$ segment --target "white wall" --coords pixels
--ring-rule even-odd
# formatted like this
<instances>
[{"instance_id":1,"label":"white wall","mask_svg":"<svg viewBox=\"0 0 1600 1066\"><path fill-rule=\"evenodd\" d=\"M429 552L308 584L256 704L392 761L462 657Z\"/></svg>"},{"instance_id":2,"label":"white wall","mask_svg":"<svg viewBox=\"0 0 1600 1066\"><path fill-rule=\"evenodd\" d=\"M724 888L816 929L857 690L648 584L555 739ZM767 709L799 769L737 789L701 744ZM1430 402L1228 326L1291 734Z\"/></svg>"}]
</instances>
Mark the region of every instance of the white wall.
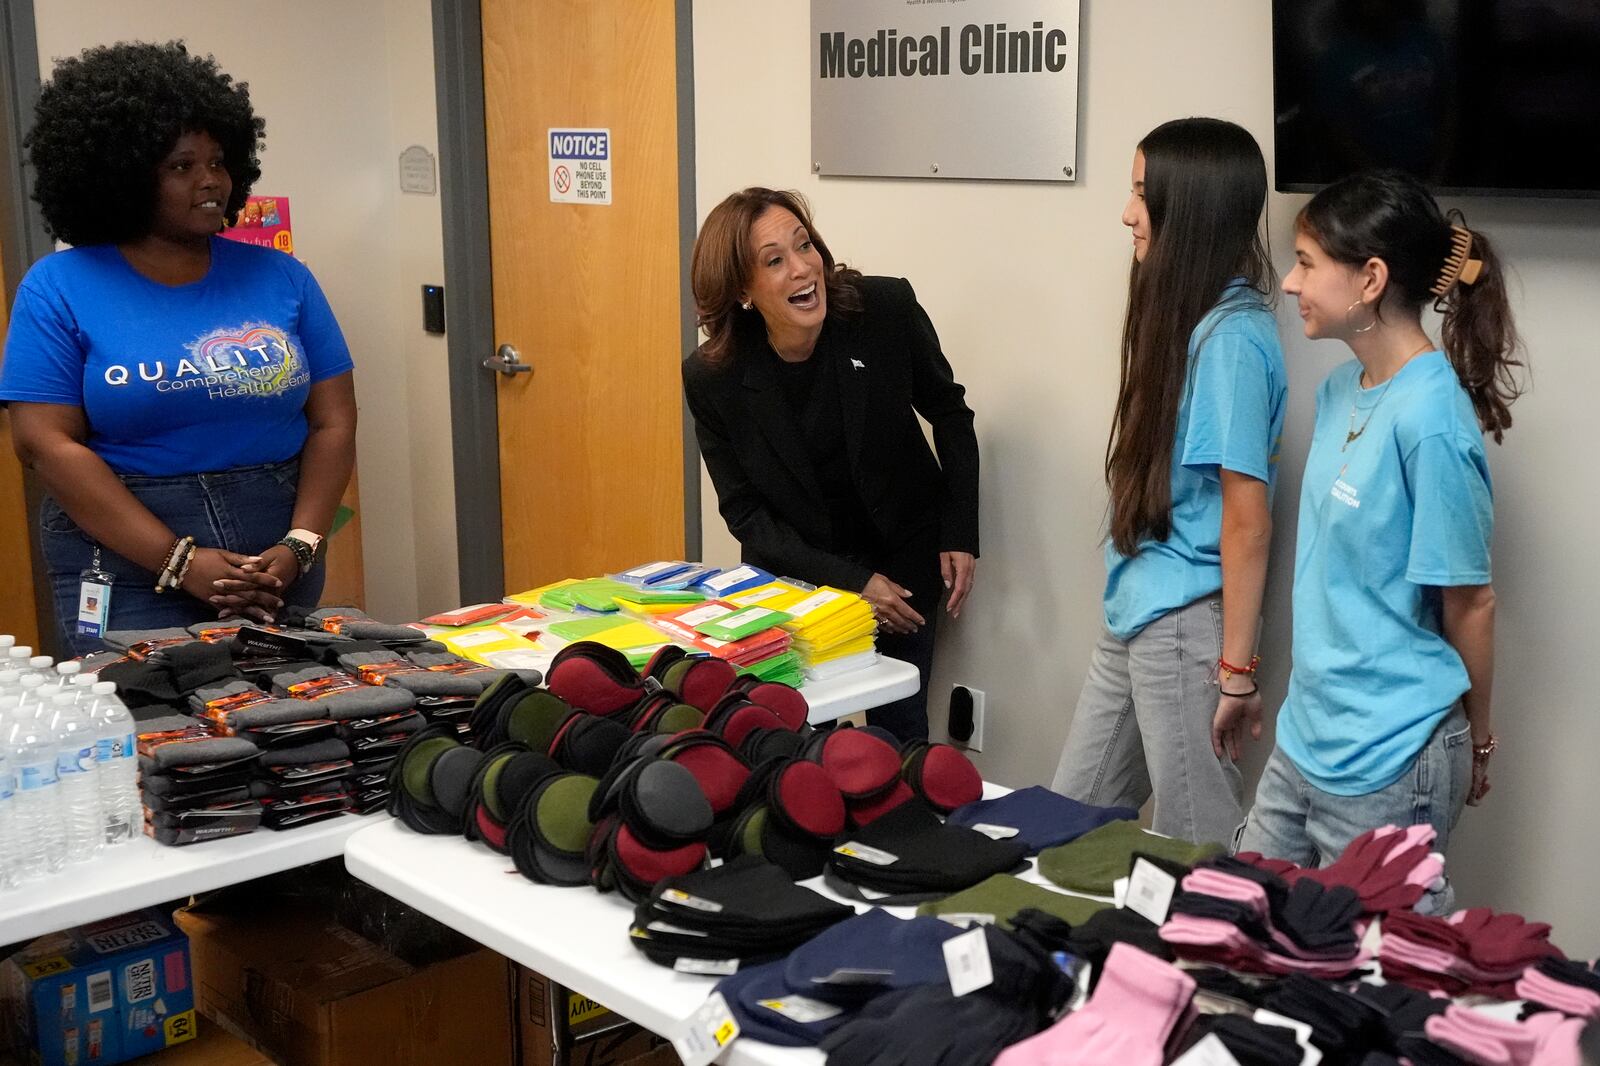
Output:
<instances>
[{"instance_id":1,"label":"white wall","mask_svg":"<svg viewBox=\"0 0 1600 1066\"><path fill-rule=\"evenodd\" d=\"M430 5L427 0L387 0L381 5L282 0L266 8L236 3L201 5L168 0L39 0L35 13L42 76L48 78L54 60L98 43L183 38L193 52L214 54L224 69L250 85L252 101L268 126L257 193L290 197L296 248L329 297L355 357L359 408L358 455L368 612L399 621L457 604L453 489L444 341L421 330L420 284L443 282L439 199L399 193L397 155L410 143L437 151Z\"/></svg>"},{"instance_id":2,"label":"white wall","mask_svg":"<svg viewBox=\"0 0 1600 1066\"><path fill-rule=\"evenodd\" d=\"M701 218L727 193L750 183L801 189L836 255L869 273L910 276L976 411L983 460L982 555L972 606L942 635L930 709L938 732L950 684L967 683L988 692L987 748L977 759L987 777L1015 786L1049 781L1097 632L1103 578L1099 542L1106 499L1100 469L1117 383L1117 351L1130 245L1120 220L1134 143L1168 118L1207 113L1250 128L1272 158L1270 8L1257 0L1084 2L1078 180L1074 185L827 179L811 176L809 152L809 4L703 0L695 5L697 196ZM1593 955L1600 944L1593 887L1600 872L1590 811L1600 733L1587 611L1600 593L1600 561L1589 548L1600 512L1585 439L1600 386L1600 349L1589 312L1600 283L1600 202L1461 201L1470 222L1495 236L1520 276L1519 319L1535 362L1537 390L1515 407L1516 427L1492 456L1497 488L1496 578L1500 598L1494 791L1484 807L1465 814L1450 857L1462 902L1520 910L1553 922L1565 948ZM1262 652L1269 708L1281 701L1287 671L1294 518L1316 384L1348 354L1341 346L1305 342L1291 300L1279 307L1292 388ZM1292 217L1306 198L1273 194L1269 207L1271 241L1280 272L1288 270ZM704 478L704 556L713 563L737 558ZM1269 749L1270 734L1248 761L1252 784Z\"/></svg>"}]
</instances>

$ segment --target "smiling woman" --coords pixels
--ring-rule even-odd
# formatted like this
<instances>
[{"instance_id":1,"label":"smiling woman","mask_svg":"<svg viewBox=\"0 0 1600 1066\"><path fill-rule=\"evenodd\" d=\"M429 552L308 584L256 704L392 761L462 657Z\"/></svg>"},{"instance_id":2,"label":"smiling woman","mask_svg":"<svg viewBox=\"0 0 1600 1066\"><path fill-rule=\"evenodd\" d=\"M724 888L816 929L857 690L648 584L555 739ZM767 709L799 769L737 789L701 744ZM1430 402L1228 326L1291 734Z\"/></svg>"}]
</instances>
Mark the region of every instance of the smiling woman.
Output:
<instances>
[{"instance_id":1,"label":"smiling woman","mask_svg":"<svg viewBox=\"0 0 1600 1066\"><path fill-rule=\"evenodd\" d=\"M36 263L18 288L0 379L0 401L9 405L17 455L35 470L48 492L41 508L41 541L64 643L80 653L95 649L103 631L187 625L235 615L267 620L285 605L315 606L323 576L314 566L352 468L355 418L350 355L329 306L308 270L287 254L221 239L216 235L236 218L259 174L264 122L253 114L247 87L177 43L101 46L61 62L40 95L34 126L25 143L37 174L36 195L52 235L75 246Z\"/></svg>"},{"instance_id":2,"label":"smiling woman","mask_svg":"<svg viewBox=\"0 0 1600 1066\"><path fill-rule=\"evenodd\" d=\"M948 592L947 613L957 618L971 589L978 550L978 454L972 416L930 321L904 279L868 277L835 261L799 194L752 187L728 197L708 215L694 248L692 279L699 321L708 338L683 364L684 385L701 452L716 488L720 510L750 564L807 581L860 592L876 610L881 652L917 664L923 680L917 696L868 712L868 720L906 738L927 736L926 691L940 600ZM937 455L929 448L917 415L931 425Z\"/></svg>"}]
</instances>

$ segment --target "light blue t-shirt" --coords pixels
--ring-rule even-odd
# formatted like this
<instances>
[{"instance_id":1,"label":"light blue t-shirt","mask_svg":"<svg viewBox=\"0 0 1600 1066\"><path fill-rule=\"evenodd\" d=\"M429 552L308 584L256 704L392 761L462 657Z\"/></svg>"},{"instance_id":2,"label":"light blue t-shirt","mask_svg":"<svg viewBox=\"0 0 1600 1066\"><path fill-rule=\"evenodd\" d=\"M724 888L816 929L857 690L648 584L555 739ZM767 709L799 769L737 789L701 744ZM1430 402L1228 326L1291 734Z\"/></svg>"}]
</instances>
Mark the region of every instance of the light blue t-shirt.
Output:
<instances>
[{"instance_id":1,"label":"light blue t-shirt","mask_svg":"<svg viewBox=\"0 0 1600 1066\"><path fill-rule=\"evenodd\" d=\"M1259 294L1237 279L1192 333L1182 402L1178 411L1171 475L1171 533L1164 542L1146 538L1132 557L1122 555L1108 539L1104 550L1108 574L1103 609L1108 630L1120 640L1129 641L1154 619L1222 588L1221 542L1222 502L1220 468L1274 484L1288 388L1274 315Z\"/></svg>"},{"instance_id":2,"label":"light blue t-shirt","mask_svg":"<svg viewBox=\"0 0 1600 1066\"><path fill-rule=\"evenodd\" d=\"M281 251L215 238L211 242L211 266L203 279L185 286L165 286L141 276L112 245L85 246L51 254L33 266L18 288L0 373L0 400L82 406L89 425L88 446L118 474L162 476L206 472L284 461L300 453L308 432L304 410L311 384L352 370L349 351L324 295L304 265Z\"/></svg>"},{"instance_id":3,"label":"light blue t-shirt","mask_svg":"<svg viewBox=\"0 0 1600 1066\"><path fill-rule=\"evenodd\" d=\"M1443 352L1417 355L1387 384L1360 390L1361 365L1355 360L1333 371L1318 391L1315 428L1300 495L1294 587L1292 671L1288 695L1278 720L1277 743L1305 777L1325 792L1360 796L1388 786L1403 774L1441 719L1470 686L1460 655L1440 634L1439 587L1488 584L1491 580L1492 494L1482 435L1469 398Z\"/></svg>"}]
</instances>

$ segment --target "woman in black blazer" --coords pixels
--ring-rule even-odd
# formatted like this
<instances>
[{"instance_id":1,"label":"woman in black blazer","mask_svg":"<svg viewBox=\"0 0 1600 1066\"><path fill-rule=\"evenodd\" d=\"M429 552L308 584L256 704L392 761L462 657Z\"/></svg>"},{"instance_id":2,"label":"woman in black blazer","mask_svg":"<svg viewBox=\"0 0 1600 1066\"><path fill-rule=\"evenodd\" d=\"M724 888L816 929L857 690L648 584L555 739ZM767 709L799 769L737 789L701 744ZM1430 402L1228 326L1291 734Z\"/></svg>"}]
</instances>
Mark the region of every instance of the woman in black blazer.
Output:
<instances>
[{"instance_id":1,"label":"woman in black blazer","mask_svg":"<svg viewBox=\"0 0 1600 1066\"><path fill-rule=\"evenodd\" d=\"M693 250L692 283L700 322L708 338L683 364L684 386L700 449L716 489L721 513L742 548L743 561L778 574L859 592L874 606L882 653L917 664L923 682L917 695L868 712L868 720L906 738L927 736L927 692L939 600L948 591L948 613L957 618L972 585L978 548L978 452L972 417L929 319L905 279L869 277L836 263L811 223L805 202L795 193L753 187L729 196L708 215ZM919 413L931 425L937 459L918 420Z\"/></svg>"}]
</instances>

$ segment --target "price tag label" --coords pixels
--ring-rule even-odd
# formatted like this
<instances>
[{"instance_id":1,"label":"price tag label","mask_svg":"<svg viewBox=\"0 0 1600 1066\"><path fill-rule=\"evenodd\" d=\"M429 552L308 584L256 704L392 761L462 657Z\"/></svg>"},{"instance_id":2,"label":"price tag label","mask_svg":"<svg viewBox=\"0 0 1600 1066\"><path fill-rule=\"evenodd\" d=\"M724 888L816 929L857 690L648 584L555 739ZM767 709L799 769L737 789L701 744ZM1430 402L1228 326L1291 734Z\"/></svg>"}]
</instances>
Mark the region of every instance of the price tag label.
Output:
<instances>
[{"instance_id":1,"label":"price tag label","mask_svg":"<svg viewBox=\"0 0 1600 1066\"><path fill-rule=\"evenodd\" d=\"M770 999L757 1001L760 1006L802 1024L809 1024L829 1019L842 1013L842 1008L798 995L791 995L780 999Z\"/></svg>"},{"instance_id":2,"label":"price tag label","mask_svg":"<svg viewBox=\"0 0 1600 1066\"><path fill-rule=\"evenodd\" d=\"M1318 1066L1322 1058L1322 1051L1311 1043L1312 1029L1310 1024L1264 1009L1257 1009L1252 1019L1261 1024L1287 1027L1295 1033L1302 1052L1300 1066Z\"/></svg>"},{"instance_id":3,"label":"price tag label","mask_svg":"<svg viewBox=\"0 0 1600 1066\"><path fill-rule=\"evenodd\" d=\"M719 592L739 583L757 577L757 572L748 566L741 566L710 579L705 582L706 587Z\"/></svg>"},{"instance_id":4,"label":"price tag label","mask_svg":"<svg viewBox=\"0 0 1600 1066\"><path fill-rule=\"evenodd\" d=\"M1239 1063L1219 1038L1214 1034L1208 1034L1175 1061L1172 1066L1239 1066Z\"/></svg>"},{"instance_id":5,"label":"price tag label","mask_svg":"<svg viewBox=\"0 0 1600 1066\"><path fill-rule=\"evenodd\" d=\"M677 889L670 889L663 892L660 898L664 902L706 913L714 913L721 912L724 908L722 904L701 898Z\"/></svg>"},{"instance_id":6,"label":"price tag label","mask_svg":"<svg viewBox=\"0 0 1600 1066\"><path fill-rule=\"evenodd\" d=\"M947 968L947 972L953 994L958 997L987 986L994 981L984 928L978 927L944 942L942 946Z\"/></svg>"},{"instance_id":7,"label":"price tag label","mask_svg":"<svg viewBox=\"0 0 1600 1066\"><path fill-rule=\"evenodd\" d=\"M674 962L673 969L678 972L697 975L724 976L733 974L738 971L740 960L736 959L710 960L685 957L678 957Z\"/></svg>"},{"instance_id":8,"label":"price tag label","mask_svg":"<svg viewBox=\"0 0 1600 1066\"><path fill-rule=\"evenodd\" d=\"M939 919L951 924L966 927L996 924L996 918L995 914L968 912L953 912L936 915Z\"/></svg>"},{"instance_id":9,"label":"price tag label","mask_svg":"<svg viewBox=\"0 0 1600 1066\"><path fill-rule=\"evenodd\" d=\"M1134 859L1128 882L1125 906L1157 925L1164 924L1168 916L1173 896L1179 886L1176 878L1142 857Z\"/></svg>"},{"instance_id":10,"label":"price tag label","mask_svg":"<svg viewBox=\"0 0 1600 1066\"><path fill-rule=\"evenodd\" d=\"M876 848L852 841L834 847L834 852L841 855L879 866L888 866L898 861L898 856Z\"/></svg>"},{"instance_id":11,"label":"price tag label","mask_svg":"<svg viewBox=\"0 0 1600 1066\"><path fill-rule=\"evenodd\" d=\"M685 1066L707 1066L721 1054L723 1050L738 1037L740 1030L723 995L715 992L688 1019L683 1033L672 1041L674 1047Z\"/></svg>"},{"instance_id":12,"label":"price tag label","mask_svg":"<svg viewBox=\"0 0 1600 1066\"><path fill-rule=\"evenodd\" d=\"M1017 836L1020 830L1015 827L998 825L986 823L975 823L970 828L996 840L1008 839Z\"/></svg>"}]
</instances>

